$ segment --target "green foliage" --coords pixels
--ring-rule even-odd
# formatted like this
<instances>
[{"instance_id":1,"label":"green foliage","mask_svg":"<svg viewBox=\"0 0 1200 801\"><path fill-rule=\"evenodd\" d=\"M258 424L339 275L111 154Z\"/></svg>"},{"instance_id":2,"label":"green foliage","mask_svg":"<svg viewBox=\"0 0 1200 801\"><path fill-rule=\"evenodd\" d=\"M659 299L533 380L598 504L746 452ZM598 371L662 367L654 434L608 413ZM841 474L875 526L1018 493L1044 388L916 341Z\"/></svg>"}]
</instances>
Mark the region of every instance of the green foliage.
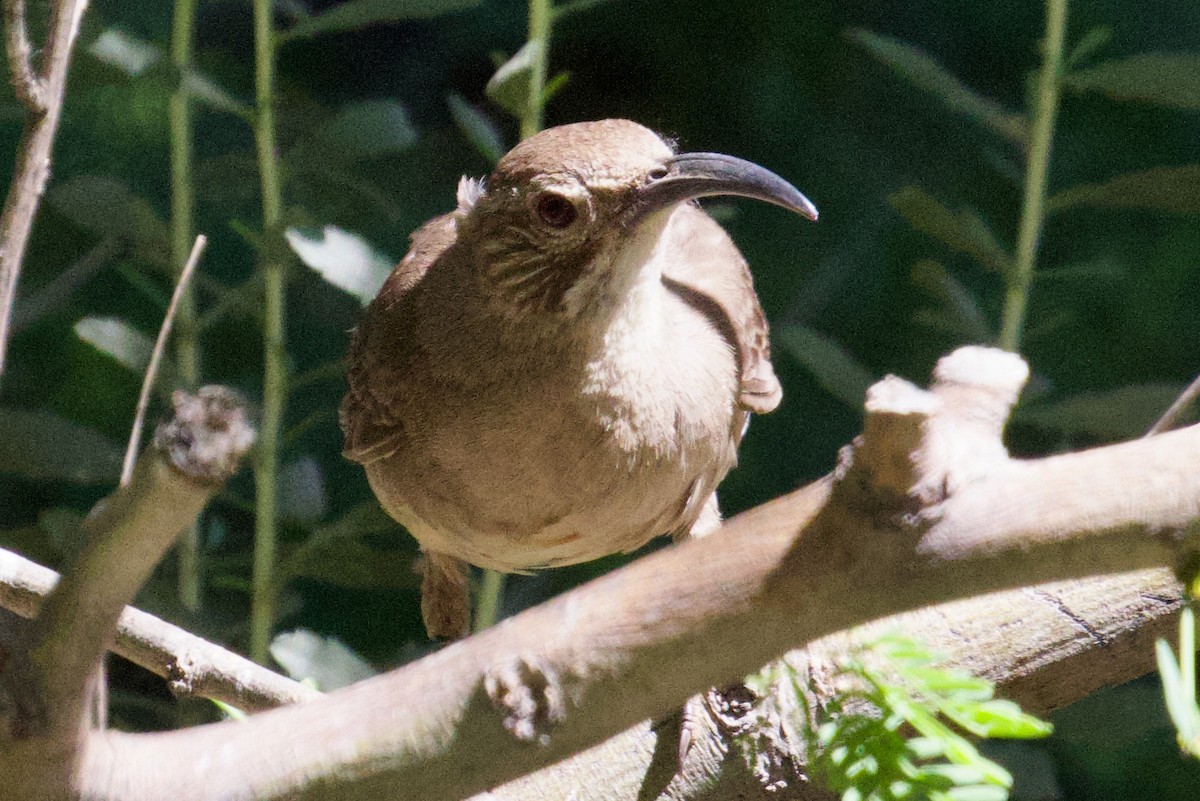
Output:
<instances>
[{"instance_id":1,"label":"green foliage","mask_svg":"<svg viewBox=\"0 0 1200 801\"><path fill-rule=\"evenodd\" d=\"M1137 101L1186 110L1200 110L1200 54L1188 53L1144 53L1105 63L1065 76L1064 85L1072 90L1099 92L1117 100Z\"/></svg>"},{"instance_id":2,"label":"green foliage","mask_svg":"<svg viewBox=\"0 0 1200 801\"><path fill-rule=\"evenodd\" d=\"M1118 176L1100 183L1075 186L1055 194L1047 201L1051 212L1081 207L1124 209L1140 209L1182 214L1200 215L1200 165L1193 164L1179 167L1162 167Z\"/></svg>"},{"instance_id":3,"label":"green foliage","mask_svg":"<svg viewBox=\"0 0 1200 801\"><path fill-rule=\"evenodd\" d=\"M826 712L829 719L817 726L811 766L844 801L898 801L905 798L935 801L1004 801L1013 779L1005 769L981 755L964 734L984 738L1042 738L1050 733L1051 725L1021 711L1015 703L995 698L993 683L960 670L938 667L936 655L912 639L896 634L884 636L849 657L840 665L842 677L854 687L838 697Z\"/></svg>"},{"instance_id":4,"label":"green foliage","mask_svg":"<svg viewBox=\"0 0 1200 801\"><path fill-rule=\"evenodd\" d=\"M981 216L975 211L967 209L956 212L950 210L925 191L915 186L905 188L889 196L888 201L916 230L940 240L953 251L964 253L972 257L985 267L1000 273L1005 273L1011 269L1011 259Z\"/></svg>"},{"instance_id":5,"label":"green foliage","mask_svg":"<svg viewBox=\"0 0 1200 801\"><path fill-rule=\"evenodd\" d=\"M1179 634L1179 653L1178 660L1165 639L1159 639L1156 643L1156 655L1166 707L1176 729L1178 744L1183 752L1200 759L1200 707L1197 703L1196 668L1195 614L1193 606L1189 604L1181 611Z\"/></svg>"},{"instance_id":6,"label":"green foliage","mask_svg":"<svg viewBox=\"0 0 1200 801\"><path fill-rule=\"evenodd\" d=\"M777 333L777 338L785 350L807 368L819 384L827 391L853 408L860 408L868 387L878 379L869 370L857 362L847 350L832 340L809 327L798 325L789 325L781 328Z\"/></svg>"},{"instance_id":7,"label":"green foliage","mask_svg":"<svg viewBox=\"0 0 1200 801\"><path fill-rule=\"evenodd\" d=\"M0 473L20 476L37 481L67 481L79 484L101 484L113 482L119 475L123 452L121 448L98 432L45 411L33 411L0 407Z\"/></svg>"},{"instance_id":8,"label":"green foliage","mask_svg":"<svg viewBox=\"0 0 1200 801\"><path fill-rule=\"evenodd\" d=\"M333 33L346 33L379 24L434 17L447 13L467 10L476 6L480 0L349 0L316 15L306 16L278 36L281 42Z\"/></svg>"},{"instance_id":9,"label":"green foliage","mask_svg":"<svg viewBox=\"0 0 1200 801\"><path fill-rule=\"evenodd\" d=\"M852 41L864 48L876 58L920 89L930 93L950 109L1017 144L1024 145L1029 137L1027 121L1022 115L1006 110L998 103L975 92L949 71L918 49L899 40L862 29L853 29L847 33Z\"/></svg>"}]
</instances>

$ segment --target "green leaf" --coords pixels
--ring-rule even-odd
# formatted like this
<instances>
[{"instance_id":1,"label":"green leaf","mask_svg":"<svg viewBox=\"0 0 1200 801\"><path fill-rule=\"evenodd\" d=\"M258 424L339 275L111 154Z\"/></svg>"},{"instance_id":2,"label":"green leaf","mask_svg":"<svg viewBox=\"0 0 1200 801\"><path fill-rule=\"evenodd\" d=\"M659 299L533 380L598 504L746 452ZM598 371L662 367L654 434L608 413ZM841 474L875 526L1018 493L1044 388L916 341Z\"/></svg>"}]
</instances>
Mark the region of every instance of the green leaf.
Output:
<instances>
[{"instance_id":1,"label":"green leaf","mask_svg":"<svg viewBox=\"0 0 1200 801\"><path fill-rule=\"evenodd\" d=\"M993 784L982 784L967 786L957 786L944 791L946 798L950 801L1006 801L1010 795L1007 787Z\"/></svg>"},{"instance_id":2,"label":"green leaf","mask_svg":"<svg viewBox=\"0 0 1200 801\"><path fill-rule=\"evenodd\" d=\"M1069 70L1073 69L1081 63L1089 58L1110 42L1113 36L1113 29L1109 26L1099 26L1091 29L1076 43L1065 60L1064 66Z\"/></svg>"},{"instance_id":3,"label":"green leaf","mask_svg":"<svg viewBox=\"0 0 1200 801\"><path fill-rule=\"evenodd\" d=\"M377 673L374 668L338 639L331 637L325 637L304 629L281 633L274 637L269 648L271 656L295 680L311 680L321 691L331 691L371 677Z\"/></svg>"},{"instance_id":4,"label":"green leaf","mask_svg":"<svg viewBox=\"0 0 1200 801\"><path fill-rule=\"evenodd\" d=\"M99 175L82 175L52 187L47 196L47 201L59 212L81 227L103 235L108 234L120 236L148 248L165 262L167 258L169 237L168 226L154 211L148 202L135 194L119 180Z\"/></svg>"},{"instance_id":5,"label":"green leaf","mask_svg":"<svg viewBox=\"0 0 1200 801\"><path fill-rule=\"evenodd\" d=\"M848 35L851 40L866 49L876 58L918 88L931 93L952 110L980 124L1012 142L1024 146L1028 140L1028 126L1024 116L1008 110L992 99L980 95L963 83L954 75L919 49L893 38L860 29L852 29Z\"/></svg>"},{"instance_id":6,"label":"green leaf","mask_svg":"<svg viewBox=\"0 0 1200 801\"><path fill-rule=\"evenodd\" d=\"M102 63L115 67L131 77L139 75L157 62L161 57L162 53L156 46L129 34L118 28L106 28L87 48L89 54Z\"/></svg>"},{"instance_id":7,"label":"green leaf","mask_svg":"<svg viewBox=\"0 0 1200 801\"><path fill-rule=\"evenodd\" d=\"M78 337L131 371L141 374L148 366L154 343L151 338L119 318L105 317L87 317L77 322L74 329ZM159 378L155 385L162 391L178 384L178 374L173 361L164 353L159 364Z\"/></svg>"},{"instance_id":8,"label":"green leaf","mask_svg":"<svg viewBox=\"0 0 1200 801\"><path fill-rule=\"evenodd\" d=\"M916 230L939 239L953 251L964 253L976 259L981 265L1003 274L1010 269L1011 259L982 218L974 210L964 209L955 213L919 187L910 186L891 194L887 200Z\"/></svg>"},{"instance_id":9,"label":"green leaf","mask_svg":"<svg viewBox=\"0 0 1200 801\"><path fill-rule=\"evenodd\" d=\"M1200 214L1200 164L1171 167L1160 167L1119 176L1101 183L1076 186L1057 193L1048 200L1048 208L1052 213L1080 206L1103 208L1143 209L1182 214Z\"/></svg>"},{"instance_id":10,"label":"green leaf","mask_svg":"<svg viewBox=\"0 0 1200 801\"><path fill-rule=\"evenodd\" d=\"M953 275L941 263L926 258L915 265L910 274L912 281L931 295L938 305L936 310L927 309L918 311L915 318L919 321L955 334L963 340L973 342L993 342L995 337L992 327L975 294Z\"/></svg>"},{"instance_id":11,"label":"green leaf","mask_svg":"<svg viewBox=\"0 0 1200 801\"><path fill-rule=\"evenodd\" d=\"M502 136L494 121L481 110L456 93L452 93L446 98L454 121L459 129L491 165L497 163L507 150Z\"/></svg>"},{"instance_id":12,"label":"green leaf","mask_svg":"<svg viewBox=\"0 0 1200 801\"><path fill-rule=\"evenodd\" d=\"M523 117L529 109L530 97L530 85L535 61L540 57L543 45L540 40L530 40L509 59L498 68L485 87L485 92L491 100L517 118Z\"/></svg>"},{"instance_id":13,"label":"green leaf","mask_svg":"<svg viewBox=\"0 0 1200 801\"><path fill-rule=\"evenodd\" d=\"M186 71L182 77L184 85L190 96L194 98L213 110L229 113L249 120L253 114L252 108L205 74L193 68Z\"/></svg>"},{"instance_id":14,"label":"green leaf","mask_svg":"<svg viewBox=\"0 0 1200 801\"><path fill-rule=\"evenodd\" d=\"M1016 703L1003 699L993 699L985 702L942 707L942 712L959 726L975 736L989 738L1028 739L1048 736L1053 730L1053 725L1023 711Z\"/></svg>"},{"instance_id":15,"label":"green leaf","mask_svg":"<svg viewBox=\"0 0 1200 801\"><path fill-rule=\"evenodd\" d=\"M544 104L549 102L551 98L558 94L570 81L570 73L565 71L558 73L548 80L543 90L542 102Z\"/></svg>"},{"instance_id":16,"label":"green leaf","mask_svg":"<svg viewBox=\"0 0 1200 801\"><path fill-rule=\"evenodd\" d=\"M104 484L116 481L119 475L123 454L122 448L98 432L47 412L0 407L0 473L20 476L37 481L65 481L81 484Z\"/></svg>"},{"instance_id":17,"label":"green leaf","mask_svg":"<svg viewBox=\"0 0 1200 801\"><path fill-rule=\"evenodd\" d=\"M293 40L320 35L353 31L374 25L416 19L427 19L449 13L465 11L477 7L481 0L352 0L335 6L320 14L306 17L277 36L281 45Z\"/></svg>"},{"instance_id":18,"label":"green leaf","mask_svg":"<svg viewBox=\"0 0 1200 801\"><path fill-rule=\"evenodd\" d=\"M1075 91L1095 91L1117 100L1138 101L1187 110L1200 110L1200 53L1145 53L1103 63L1083 71L1067 74L1063 79L1064 86Z\"/></svg>"},{"instance_id":19,"label":"green leaf","mask_svg":"<svg viewBox=\"0 0 1200 801\"><path fill-rule=\"evenodd\" d=\"M285 233L286 240L291 248L304 263L322 276L326 281L357 298L365 306L375 296L392 270L393 261L375 249L362 238L331 225L325 225L319 238L311 233L298 228L289 228Z\"/></svg>"},{"instance_id":20,"label":"green leaf","mask_svg":"<svg viewBox=\"0 0 1200 801\"><path fill-rule=\"evenodd\" d=\"M377 550L354 538L336 538L316 543L310 547L302 546L297 558L288 562L284 573L289 577L303 577L326 582L338 586L357 589L415 589L419 584L419 579L414 570L414 553L406 549Z\"/></svg>"},{"instance_id":21,"label":"green leaf","mask_svg":"<svg viewBox=\"0 0 1200 801\"><path fill-rule=\"evenodd\" d=\"M280 516L285 519L311 524L323 518L329 509L323 474L319 462L309 456L305 456L282 467L277 478Z\"/></svg>"},{"instance_id":22,"label":"green leaf","mask_svg":"<svg viewBox=\"0 0 1200 801\"><path fill-rule=\"evenodd\" d=\"M343 107L331 118L319 124L313 132L314 142L319 152L336 154L339 159L367 159L390 155L410 148L419 137L404 107L394 100L376 100L349 104Z\"/></svg>"},{"instance_id":23,"label":"green leaf","mask_svg":"<svg viewBox=\"0 0 1200 801\"><path fill-rule=\"evenodd\" d=\"M777 336L784 349L806 367L821 386L832 395L856 409L862 405L868 387L876 381L875 376L851 356L841 345L810 328L799 325L787 325L779 329Z\"/></svg>"},{"instance_id":24,"label":"green leaf","mask_svg":"<svg viewBox=\"0 0 1200 801\"><path fill-rule=\"evenodd\" d=\"M1015 418L1020 422L1070 435L1082 435L1105 440L1124 440L1141 436L1174 401L1184 389L1183 385L1163 384L1139 384L1103 391L1082 393L1057 401L1018 407Z\"/></svg>"}]
</instances>

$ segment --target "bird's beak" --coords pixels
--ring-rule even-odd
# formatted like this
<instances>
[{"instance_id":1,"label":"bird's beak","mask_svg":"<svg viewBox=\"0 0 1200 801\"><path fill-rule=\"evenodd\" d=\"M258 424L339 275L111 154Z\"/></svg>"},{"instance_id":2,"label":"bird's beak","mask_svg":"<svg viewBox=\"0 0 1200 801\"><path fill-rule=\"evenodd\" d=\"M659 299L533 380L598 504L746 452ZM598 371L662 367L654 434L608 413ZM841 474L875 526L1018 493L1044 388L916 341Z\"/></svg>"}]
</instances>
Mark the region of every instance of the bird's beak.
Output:
<instances>
[{"instance_id":1,"label":"bird's beak","mask_svg":"<svg viewBox=\"0 0 1200 801\"><path fill-rule=\"evenodd\" d=\"M654 174L638 193L637 217L641 217L684 201L715 195L732 195L753 198L777 205L815 221L818 217L818 210L800 191L778 175L754 163L724 154L700 152L679 154L670 159L658 174Z\"/></svg>"}]
</instances>

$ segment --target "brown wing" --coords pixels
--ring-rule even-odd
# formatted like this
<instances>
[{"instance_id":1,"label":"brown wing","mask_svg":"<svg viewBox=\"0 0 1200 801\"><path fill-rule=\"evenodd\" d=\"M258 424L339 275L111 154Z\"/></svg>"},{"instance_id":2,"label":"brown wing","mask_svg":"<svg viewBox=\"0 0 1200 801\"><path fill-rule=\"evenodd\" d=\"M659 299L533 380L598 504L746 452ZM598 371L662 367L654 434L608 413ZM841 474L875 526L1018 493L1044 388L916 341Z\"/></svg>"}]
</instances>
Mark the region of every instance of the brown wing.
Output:
<instances>
[{"instance_id":1,"label":"brown wing","mask_svg":"<svg viewBox=\"0 0 1200 801\"><path fill-rule=\"evenodd\" d=\"M347 378L349 389L339 409L339 418L345 437L344 456L364 465L394 453L403 431L401 425L389 407L389 398L405 368L401 354L407 351L397 343L411 335L409 328L414 315L405 313L405 300L411 298L424 277L455 239L455 213L434 218L412 235L409 252L398 264L364 314L364 319L354 332L349 350Z\"/></svg>"},{"instance_id":2,"label":"brown wing","mask_svg":"<svg viewBox=\"0 0 1200 801\"><path fill-rule=\"evenodd\" d=\"M664 283L707 316L729 340L739 361L740 371L739 405L745 412L764 413L774 410L782 400L782 389L771 364L768 326L753 286L751 274L745 260L723 229L700 208L690 205L678 209L670 224L679 230L685 226L689 234L676 237L681 258L669 260L670 266L664 275ZM740 441L742 426L739 422L733 435Z\"/></svg>"}]
</instances>

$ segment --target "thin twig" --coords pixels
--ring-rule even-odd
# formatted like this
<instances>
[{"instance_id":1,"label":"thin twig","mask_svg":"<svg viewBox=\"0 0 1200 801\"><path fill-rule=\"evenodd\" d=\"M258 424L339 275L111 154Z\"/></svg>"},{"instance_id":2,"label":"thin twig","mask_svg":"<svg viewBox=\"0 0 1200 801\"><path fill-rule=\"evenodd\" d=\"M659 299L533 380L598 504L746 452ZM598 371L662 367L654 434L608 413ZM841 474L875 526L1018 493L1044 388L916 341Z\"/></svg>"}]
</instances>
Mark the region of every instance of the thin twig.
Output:
<instances>
[{"instance_id":1,"label":"thin twig","mask_svg":"<svg viewBox=\"0 0 1200 801\"><path fill-rule=\"evenodd\" d=\"M30 115L41 116L46 110L45 85L32 68L32 46L29 40L25 0L5 0L4 7L6 40L5 45L12 83L18 98Z\"/></svg>"},{"instance_id":2,"label":"thin twig","mask_svg":"<svg viewBox=\"0 0 1200 801\"><path fill-rule=\"evenodd\" d=\"M1148 437L1163 432L1172 426L1187 407L1193 403L1200 394L1200 375L1192 382L1171 405L1158 421L1154 423L1144 436Z\"/></svg>"},{"instance_id":3,"label":"thin twig","mask_svg":"<svg viewBox=\"0 0 1200 801\"><path fill-rule=\"evenodd\" d=\"M0 218L0 376L4 370L12 316L20 273L30 233L49 175L52 149L61 113L70 58L87 0L56 0L51 6L49 32L43 56L39 85L43 88L43 107L40 113L27 115L10 186ZM23 17L24 4L16 0L5 0L6 23L12 23L12 13L19 6ZM15 25L7 24L9 38L14 35Z\"/></svg>"},{"instance_id":4,"label":"thin twig","mask_svg":"<svg viewBox=\"0 0 1200 801\"><path fill-rule=\"evenodd\" d=\"M132 474L141 440L141 433L153 385L179 303L207 243L206 236L197 236L188 259L181 272L169 304L145 373L137 404L135 416L124 459L120 483L121 487L127 485Z\"/></svg>"}]
</instances>

